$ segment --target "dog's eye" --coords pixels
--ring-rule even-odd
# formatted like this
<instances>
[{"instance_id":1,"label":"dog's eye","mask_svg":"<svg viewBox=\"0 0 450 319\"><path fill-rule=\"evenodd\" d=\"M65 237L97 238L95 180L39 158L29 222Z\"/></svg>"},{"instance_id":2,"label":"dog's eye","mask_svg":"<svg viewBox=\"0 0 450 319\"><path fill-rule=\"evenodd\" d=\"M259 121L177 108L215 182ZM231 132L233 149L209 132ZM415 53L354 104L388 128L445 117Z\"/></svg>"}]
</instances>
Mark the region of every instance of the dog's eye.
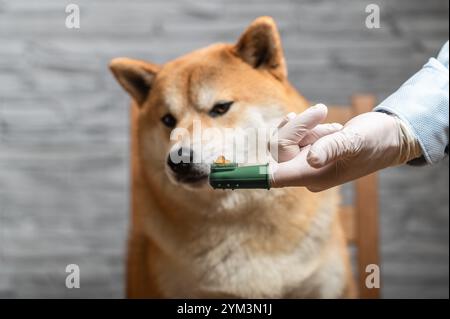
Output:
<instances>
[{"instance_id":1,"label":"dog's eye","mask_svg":"<svg viewBox=\"0 0 450 319\"><path fill-rule=\"evenodd\" d=\"M176 125L176 120L174 116L169 113L165 115L161 118L162 123L169 128L174 128Z\"/></svg>"},{"instance_id":2,"label":"dog's eye","mask_svg":"<svg viewBox=\"0 0 450 319\"><path fill-rule=\"evenodd\" d=\"M212 117L215 117L220 116L226 113L227 113L231 106L234 102L232 101L228 101L230 102L220 102L215 104L213 108L209 111L209 115Z\"/></svg>"}]
</instances>

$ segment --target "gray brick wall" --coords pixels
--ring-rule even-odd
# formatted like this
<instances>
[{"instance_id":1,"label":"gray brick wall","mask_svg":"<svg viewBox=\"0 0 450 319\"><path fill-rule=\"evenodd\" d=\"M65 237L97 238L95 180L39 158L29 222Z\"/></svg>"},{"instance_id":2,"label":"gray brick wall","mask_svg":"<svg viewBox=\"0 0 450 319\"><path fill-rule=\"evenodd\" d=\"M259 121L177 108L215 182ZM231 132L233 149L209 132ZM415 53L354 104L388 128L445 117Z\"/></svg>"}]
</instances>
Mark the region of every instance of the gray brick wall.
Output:
<instances>
[{"instance_id":1,"label":"gray brick wall","mask_svg":"<svg viewBox=\"0 0 450 319\"><path fill-rule=\"evenodd\" d=\"M244 1L130 0L126 1L76 0L81 9L81 30L69 30L64 27L66 2L58 0L0 0L0 297L122 297L124 284L124 248L128 216L128 98L113 80L106 67L111 57L124 56L147 59L160 63L213 42L234 41L246 25L258 15L271 15L277 20L283 37L291 80L309 99L330 104L345 103L352 92L373 92L381 99L387 96L434 54L448 37L448 0L395 0L371 1L381 6L381 29L369 30L364 27L366 1L356 0L331 1L257 0ZM448 160L434 167L389 169L381 174L381 201L383 297L448 297L449 250L448 185ZM81 289L65 289L65 265L76 262L81 268Z\"/></svg>"}]
</instances>

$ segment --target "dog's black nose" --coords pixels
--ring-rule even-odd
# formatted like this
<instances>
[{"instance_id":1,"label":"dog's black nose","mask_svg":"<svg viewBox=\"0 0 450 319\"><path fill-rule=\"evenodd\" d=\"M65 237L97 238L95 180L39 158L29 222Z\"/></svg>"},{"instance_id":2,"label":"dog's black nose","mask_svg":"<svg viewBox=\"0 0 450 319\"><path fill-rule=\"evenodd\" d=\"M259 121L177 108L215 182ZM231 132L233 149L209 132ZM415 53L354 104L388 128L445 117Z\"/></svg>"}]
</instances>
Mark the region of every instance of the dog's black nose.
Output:
<instances>
[{"instance_id":1,"label":"dog's black nose","mask_svg":"<svg viewBox=\"0 0 450 319\"><path fill-rule=\"evenodd\" d=\"M179 175L183 175L187 174L191 172L193 167L193 160L194 154L192 149L186 148L179 148L179 149L170 153L166 162L173 172Z\"/></svg>"}]
</instances>

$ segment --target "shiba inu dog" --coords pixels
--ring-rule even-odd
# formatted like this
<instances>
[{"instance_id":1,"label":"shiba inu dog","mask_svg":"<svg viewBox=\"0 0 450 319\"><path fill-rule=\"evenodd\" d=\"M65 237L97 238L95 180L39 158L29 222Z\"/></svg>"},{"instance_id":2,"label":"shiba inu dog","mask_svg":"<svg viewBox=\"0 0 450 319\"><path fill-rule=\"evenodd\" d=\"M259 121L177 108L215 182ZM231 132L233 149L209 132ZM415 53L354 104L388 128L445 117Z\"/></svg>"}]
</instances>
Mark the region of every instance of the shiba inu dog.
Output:
<instances>
[{"instance_id":1,"label":"shiba inu dog","mask_svg":"<svg viewBox=\"0 0 450 319\"><path fill-rule=\"evenodd\" d=\"M117 80L132 97L136 115L132 161L138 168L139 182L134 185L139 201L133 204L138 212L132 219L128 266L128 297L191 298L330 298L353 297L354 290L345 239L337 215L339 197L336 189L313 194L304 188L288 188L265 190L214 190L208 186L208 169L213 160L220 155L226 142L206 137L188 141L171 141L170 136L174 129L183 128L190 132L194 130L194 121L200 121L202 128L243 128L275 126L289 112L301 112L310 105L288 82L287 71L279 34L271 17L261 17L254 21L235 44L217 44L193 52L160 66L147 62L123 58L114 59L109 66ZM195 155L197 143L203 146L202 162L173 161L170 154L174 152L192 159Z\"/></svg>"}]
</instances>

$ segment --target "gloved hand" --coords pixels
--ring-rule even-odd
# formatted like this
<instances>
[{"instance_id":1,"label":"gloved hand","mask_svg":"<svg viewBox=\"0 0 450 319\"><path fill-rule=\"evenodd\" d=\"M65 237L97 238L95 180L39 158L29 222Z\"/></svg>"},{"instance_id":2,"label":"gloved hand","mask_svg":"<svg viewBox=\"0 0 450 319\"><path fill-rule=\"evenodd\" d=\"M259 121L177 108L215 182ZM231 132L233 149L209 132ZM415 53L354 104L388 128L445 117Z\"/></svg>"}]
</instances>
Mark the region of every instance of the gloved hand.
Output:
<instances>
[{"instance_id":1,"label":"gloved hand","mask_svg":"<svg viewBox=\"0 0 450 319\"><path fill-rule=\"evenodd\" d=\"M287 114L278 126L278 129L275 135L271 138L269 146L270 152L274 160L279 163L291 160L302 152L302 148L313 143L321 137L338 131L342 129L342 125L338 123L324 124L318 124L325 120L328 111L326 106L322 104L318 104L313 106L312 106L300 114L292 113Z\"/></svg>"},{"instance_id":2,"label":"gloved hand","mask_svg":"<svg viewBox=\"0 0 450 319\"><path fill-rule=\"evenodd\" d=\"M347 122L342 129L335 124L316 125L326 116L326 106L321 106L309 109L292 120L285 120L279 128L278 135L278 160L270 162L271 187L296 186L305 186L312 191L320 191L369 174L384 168L401 164L421 156L421 148L410 128L397 117L383 113L375 112L370 112L359 115ZM271 150L276 145L276 141L271 141ZM297 147L292 143L298 140Z\"/></svg>"}]
</instances>

